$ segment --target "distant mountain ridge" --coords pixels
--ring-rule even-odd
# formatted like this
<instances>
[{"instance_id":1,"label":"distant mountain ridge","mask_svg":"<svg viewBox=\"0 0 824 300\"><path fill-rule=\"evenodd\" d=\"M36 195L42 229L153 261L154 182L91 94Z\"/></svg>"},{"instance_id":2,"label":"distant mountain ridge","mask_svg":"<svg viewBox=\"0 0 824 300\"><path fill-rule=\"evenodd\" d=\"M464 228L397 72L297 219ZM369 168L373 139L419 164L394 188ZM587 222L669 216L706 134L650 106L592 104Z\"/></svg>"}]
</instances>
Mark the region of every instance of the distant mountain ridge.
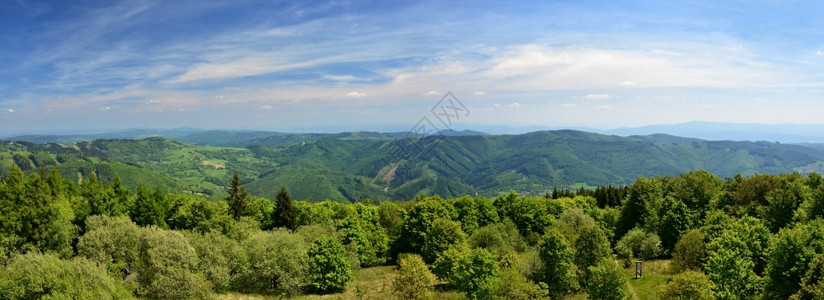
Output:
<instances>
[{"instance_id":1,"label":"distant mountain ridge","mask_svg":"<svg viewBox=\"0 0 824 300\"><path fill-rule=\"evenodd\" d=\"M754 124L693 121L679 124L662 124L637 127L627 127L611 129L599 129L570 126L565 127L536 125L519 127L470 124L457 124L451 129L440 132L444 136L478 135L522 134L539 131L572 130L627 137L660 134L713 141L763 141L798 144L824 144L824 124ZM160 129L137 128L133 129L91 134L45 134L8 136L1 139L42 143L56 143L67 145L82 141L91 141L99 139L137 139L156 136L197 145L244 147L255 144L254 140L270 138L270 142L259 142L263 144L278 140L285 144L297 141L307 141L354 132L371 132L369 131L352 131L329 133L334 128L325 128L327 132L302 133L255 130L209 130L192 128ZM398 131L386 133L372 132L378 135L401 138L409 134L405 132Z\"/></svg>"},{"instance_id":2,"label":"distant mountain ridge","mask_svg":"<svg viewBox=\"0 0 824 300\"><path fill-rule=\"evenodd\" d=\"M684 137L689 137L707 140L754 141L765 141L787 143L824 143L824 124L757 124L710 122L694 121L686 123L667 125L654 125L630 128L621 128L597 131L601 133L623 136L638 135L646 135L660 133Z\"/></svg>"},{"instance_id":3,"label":"distant mountain ridge","mask_svg":"<svg viewBox=\"0 0 824 300\"><path fill-rule=\"evenodd\" d=\"M103 181L110 180L114 173L125 173L124 183L132 188L141 182L165 188L176 188L220 200L233 172L240 172L249 191L255 195L273 198L281 186L286 187L296 199L358 201L366 197L376 200L409 199L418 194L436 194L446 197L465 195L494 195L511 190L538 196L556 187L561 188L631 183L639 176L676 175L696 169L705 169L722 178L757 173L824 172L824 148L766 142L711 141L661 134L623 137L572 130L556 130L514 135L488 135L477 132L445 132L441 135L410 139L407 133L350 132L334 134L276 134L253 132L198 132L187 135L190 140L209 144L242 142L243 146L221 147L210 145L197 145L155 137L140 139L111 139L81 142L68 146L22 142L0 144L0 174L13 164L23 165L31 172L41 167L58 166L67 179L95 172Z\"/></svg>"}]
</instances>

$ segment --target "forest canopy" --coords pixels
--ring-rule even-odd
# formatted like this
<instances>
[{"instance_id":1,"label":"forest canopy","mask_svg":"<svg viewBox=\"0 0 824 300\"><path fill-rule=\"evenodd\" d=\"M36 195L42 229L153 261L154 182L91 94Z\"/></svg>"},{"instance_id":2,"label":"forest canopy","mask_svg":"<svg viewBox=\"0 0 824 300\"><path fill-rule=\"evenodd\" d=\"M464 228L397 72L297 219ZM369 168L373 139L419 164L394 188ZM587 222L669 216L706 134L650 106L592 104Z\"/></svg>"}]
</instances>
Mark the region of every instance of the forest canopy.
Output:
<instances>
[{"instance_id":1,"label":"forest canopy","mask_svg":"<svg viewBox=\"0 0 824 300\"><path fill-rule=\"evenodd\" d=\"M362 201L355 203L293 201L287 190L279 187L277 200L246 194L240 177L227 184L225 199L217 201L173 190L151 189L141 185L134 191L124 186L116 173L111 183L101 183L94 174L79 181L64 179L56 168L27 174L13 166L0 181L0 293L5 300L50 297L87 298L140 298L163 299L204 298L225 293L290 294L345 292L361 268L399 265L392 275L405 280L392 282L389 294L402 298L433 297L435 280L446 283L447 290L474 299L498 298L527 299L582 294L598 299L629 294L631 273L627 273L633 260L668 261L667 277L673 279L653 292L661 296L734 299L762 296L772 299L805 298L820 296L824 248L824 180L820 174L759 174L721 179L703 169L669 177L639 178L629 186L607 186L590 189L549 191L542 197L522 196L513 190L493 198L465 196L449 199L420 195L409 201Z\"/></svg>"}]
</instances>

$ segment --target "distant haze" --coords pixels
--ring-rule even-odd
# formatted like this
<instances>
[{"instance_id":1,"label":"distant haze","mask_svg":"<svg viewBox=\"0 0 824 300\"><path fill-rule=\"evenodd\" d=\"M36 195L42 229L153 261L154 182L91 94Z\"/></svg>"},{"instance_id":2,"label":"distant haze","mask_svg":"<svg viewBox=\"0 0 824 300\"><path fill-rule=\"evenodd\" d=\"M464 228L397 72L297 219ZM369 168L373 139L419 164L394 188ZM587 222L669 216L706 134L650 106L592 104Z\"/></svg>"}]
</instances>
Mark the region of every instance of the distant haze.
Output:
<instances>
[{"instance_id":1,"label":"distant haze","mask_svg":"<svg viewBox=\"0 0 824 300\"><path fill-rule=\"evenodd\" d=\"M538 131L568 129L611 135L624 136L662 134L713 141L727 140L732 141L762 141L799 144L803 143L824 144L824 124L753 124L692 121L687 123L655 125L606 129L579 127L555 127L535 125L529 126L511 126L468 124L458 124L448 129L456 131L446 135L503 134L520 134ZM131 128L119 130L53 130L6 132L0 132L0 139L20 139L41 142L103 139L116 138L141 138L153 136L160 136L173 139L208 130L200 128ZM413 129L414 124L389 124L376 126L361 125L317 126L296 127L284 130L222 129L217 131L234 132L245 132L262 136L277 133L334 133L363 131L387 133L404 133ZM37 139L32 136L42 136Z\"/></svg>"}]
</instances>

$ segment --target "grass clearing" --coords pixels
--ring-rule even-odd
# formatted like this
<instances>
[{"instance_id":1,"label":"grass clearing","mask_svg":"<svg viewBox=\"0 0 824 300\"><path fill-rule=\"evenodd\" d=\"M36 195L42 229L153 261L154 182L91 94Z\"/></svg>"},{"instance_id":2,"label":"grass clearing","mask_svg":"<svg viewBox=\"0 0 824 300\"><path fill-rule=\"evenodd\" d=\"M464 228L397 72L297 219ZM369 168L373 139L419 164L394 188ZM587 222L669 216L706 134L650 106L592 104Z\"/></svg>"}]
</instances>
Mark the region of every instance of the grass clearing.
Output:
<instances>
[{"instance_id":1,"label":"grass clearing","mask_svg":"<svg viewBox=\"0 0 824 300\"><path fill-rule=\"evenodd\" d=\"M660 286L664 284L671 278L670 267L670 260L651 260L649 261L644 261L642 265L643 276L638 279L634 279L635 271L635 266L634 264L628 268L625 268L625 273L629 280L629 286L630 296L634 299L638 300L655 299L659 298L657 294Z\"/></svg>"}]
</instances>

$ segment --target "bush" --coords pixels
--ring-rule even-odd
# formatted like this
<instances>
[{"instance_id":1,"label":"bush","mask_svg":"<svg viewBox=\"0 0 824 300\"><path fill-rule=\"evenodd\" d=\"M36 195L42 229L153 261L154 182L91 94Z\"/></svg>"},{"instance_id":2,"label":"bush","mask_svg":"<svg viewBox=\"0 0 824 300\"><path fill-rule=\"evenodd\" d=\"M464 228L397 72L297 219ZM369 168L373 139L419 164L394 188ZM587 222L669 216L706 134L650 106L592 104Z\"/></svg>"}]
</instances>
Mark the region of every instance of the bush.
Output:
<instances>
[{"instance_id":1,"label":"bush","mask_svg":"<svg viewBox=\"0 0 824 300\"><path fill-rule=\"evenodd\" d=\"M482 248L486 249L492 253L501 256L507 253L514 252L522 252L526 250L526 243L519 233L516 226L509 219L505 219L504 222L494 224L477 229L469 238L469 243L472 248Z\"/></svg>"},{"instance_id":2,"label":"bush","mask_svg":"<svg viewBox=\"0 0 824 300\"><path fill-rule=\"evenodd\" d=\"M194 249L180 232L160 229L156 227L146 228L140 242L140 259L138 267L139 273L139 281L146 291L149 297L161 299L184 299L193 298L202 299L211 294L211 285L202 274L192 272L198 264L198 259Z\"/></svg>"},{"instance_id":3,"label":"bush","mask_svg":"<svg viewBox=\"0 0 824 300\"><path fill-rule=\"evenodd\" d=\"M577 289L576 268L573 262L574 254L568 242L565 238L559 231L550 229L542 239L539 249L539 255L544 266L543 271L542 281L549 285L549 296L553 298L560 298L561 296Z\"/></svg>"},{"instance_id":4,"label":"bush","mask_svg":"<svg viewBox=\"0 0 824 300\"><path fill-rule=\"evenodd\" d=\"M616 249L617 257L621 260L623 268L629 268L632 264L633 254L631 249L627 246L623 245L617 245L615 251Z\"/></svg>"},{"instance_id":5,"label":"bush","mask_svg":"<svg viewBox=\"0 0 824 300\"><path fill-rule=\"evenodd\" d=\"M411 254L400 259L397 274L393 282L393 290L395 295L400 299L408 299L412 300L421 299L432 299L433 295L432 291L435 280L434 276L428 269L422 258L419 255Z\"/></svg>"},{"instance_id":6,"label":"bush","mask_svg":"<svg viewBox=\"0 0 824 300\"><path fill-rule=\"evenodd\" d=\"M672 277L671 281L664 285L659 289L659 293L662 299L681 299L704 300L711 300L715 299L713 292L713 285L704 274L698 271L688 270L676 275Z\"/></svg>"},{"instance_id":7,"label":"bush","mask_svg":"<svg viewBox=\"0 0 824 300\"><path fill-rule=\"evenodd\" d=\"M574 243L575 249L575 253L574 260L579 270L584 272L580 279L581 283L585 283L589 277L589 267L594 266L603 258L610 257L611 253L609 242L601 229L594 225L586 227L580 229L578 237Z\"/></svg>"},{"instance_id":8,"label":"bush","mask_svg":"<svg viewBox=\"0 0 824 300\"><path fill-rule=\"evenodd\" d=\"M705 269L708 275L709 280L714 284L715 295L719 298L726 299L739 299L754 295L760 292L762 280L757 276L753 270L754 266L753 262L745 255L734 249L721 248L716 251L709 251Z\"/></svg>"},{"instance_id":9,"label":"bush","mask_svg":"<svg viewBox=\"0 0 824 300\"><path fill-rule=\"evenodd\" d=\"M465 293L469 299L484 299L488 298L493 286L499 275L495 257L486 250L481 248L475 249L468 251L455 248L450 248L434 262L436 274L459 290Z\"/></svg>"},{"instance_id":10,"label":"bush","mask_svg":"<svg viewBox=\"0 0 824 300\"><path fill-rule=\"evenodd\" d=\"M460 222L452 221L447 219L439 218L434 221L434 222L427 232L421 253L424 259L428 261L434 261L441 253L454 245L458 245L464 243L466 239L466 236L462 230Z\"/></svg>"},{"instance_id":11,"label":"bush","mask_svg":"<svg viewBox=\"0 0 824 300\"><path fill-rule=\"evenodd\" d=\"M245 253L238 243L218 232L211 232L203 234L194 232L187 234L187 238L198 255L198 263L196 267L197 271L205 275L216 291L225 291L231 288L234 274L238 273L240 264L237 263L245 260Z\"/></svg>"},{"instance_id":12,"label":"bush","mask_svg":"<svg viewBox=\"0 0 824 300\"><path fill-rule=\"evenodd\" d=\"M14 257L5 268L0 268L0 298L7 299L129 299L133 296L120 282L107 275L106 271L91 261L84 258L77 258L70 260L61 260L53 255L31 252L26 254Z\"/></svg>"},{"instance_id":13,"label":"bush","mask_svg":"<svg viewBox=\"0 0 824 300\"><path fill-rule=\"evenodd\" d=\"M622 268L616 264L611 258L602 258L596 266L589 267L590 278L587 283L587 291L592 299L609 299L622 300L626 298L628 294L627 286L627 282Z\"/></svg>"},{"instance_id":14,"label":"bush","mask_svg":"<svg viewBox=\"0 0 824 300\"><path fill-rule=\"evenodd\" d=\"M689 270L700 270L703 262L705 250L704 239L704 235L701 231L694 229L686 232L675 245L671 266L673 272L676 273Z\"/></svg>"},{"instance_id":15,"label":"bush","mask_svg":"<svg viewBox=\"0 0 824 300\"><path fill-rule=\"evenodd\" d=\"M572 241L576 240L581 230L588 227L596 226L595 220L591 217L585 214L583 210L579 208L567 209L560 215L558 225L559 230L566 236L568 240Z\"/></svg>"},{"instance_id":16,"label":"bush","mask_svg":"<svg viewBox=\"0 0 824 300\"><path fill-rule=\"evenodd\" d=\"M134 266L137 261L139 250L138 246L142 233L141 229L134 223L125 217L91 216L86 219L86 233L80 237L77 246L78 255L85 257L100 264L107 265L114 263L127 263Z\"/></svg>"},{"instance_id":17,"label":"bush","mask_svg":"<svg viewBox=\"0 0 824 300\"><path fill-rule=\"evenodd\" d=\"M824 279L824 255L820 254L819 253L811 263L809 268L801 282L801 289L789 299L824 299L824 282L821 281Z\"/></svg>"},{"instance_id":18,"label":"bush","mask_svg":"<svg viewBox=\"0 0 824 300\"><path fill-rule=\"evenodd\" d=\"M492 298L497 299L505 299L516 300L521 299L525 300L542 298L544 295L542 291L538 285L530 281L518 270L516 266L507 267L501 266L500 278L494 283L491 293ZM519 261L506 263L509 265L519 264ZM517 257L508 256L509 258L517 259Z\"/></svg>"},{"instance_id":19,"label":"bush","mask_svg":"<svg viewBox=\"0 0 824 300\"><path fill-rule=\"evenodd\" d=\"M241 267L234 284L235 288L244 291L271 293L279 290L297 294L305 283L308 266L307 246L302 237L296 234L291 233L284 229L267 232L259 232L242 243L246 255L246 259Z\"/></svg>"},{"instance_id":20,"label":"bush","mask_svg":"<svg viewBox=\"0 0 824 300\"><path fill-rule=\"evenodd\" d=\"M824 253L824 222L818 220L802 225L798 225L790 229L785 228L772 238L769 249L769 258L766 270L766 294L769 298L780 299L787 298L801 289L801 282L809 269L809 265L816 255Z\"/></svg>"},{"instance_id":21,"label":"bush","mask_svg":"<svg viewBox=\"0 0 824 300\"><path fill-rule=\"evenodd\" d=\"M660 238L655 234L650 234L642 241L641 251L641 255L643 259L647 260L660 257L663 251Z\"/></svg>"},{"instance_id":22,"label":"bush","mask_svg":"<svg viewBox=\"0 0 824 300\"><path fill-rule=\"evenodd\" d=\"M308 251L309 261L309 275L308 280L310 285L315 289L323 293L343 290L348 283L352 281L353 277L347 258L346 252L340 241L333 237L321 237L313 242Z\"/></svg>"},{"instance_id":23,"label":"bush","mask_svg":"<svg viewBox=\"0 0 824 300\"><path fill-rule=\"evenodd\" d=\"M626 233L616 244L617 247L626 247L630 249L632 253L638 255L642 253L641 249L644 241L647 237L647 233L645 233L642 229L636 228Z\"/></svg>"}]
</instances>

